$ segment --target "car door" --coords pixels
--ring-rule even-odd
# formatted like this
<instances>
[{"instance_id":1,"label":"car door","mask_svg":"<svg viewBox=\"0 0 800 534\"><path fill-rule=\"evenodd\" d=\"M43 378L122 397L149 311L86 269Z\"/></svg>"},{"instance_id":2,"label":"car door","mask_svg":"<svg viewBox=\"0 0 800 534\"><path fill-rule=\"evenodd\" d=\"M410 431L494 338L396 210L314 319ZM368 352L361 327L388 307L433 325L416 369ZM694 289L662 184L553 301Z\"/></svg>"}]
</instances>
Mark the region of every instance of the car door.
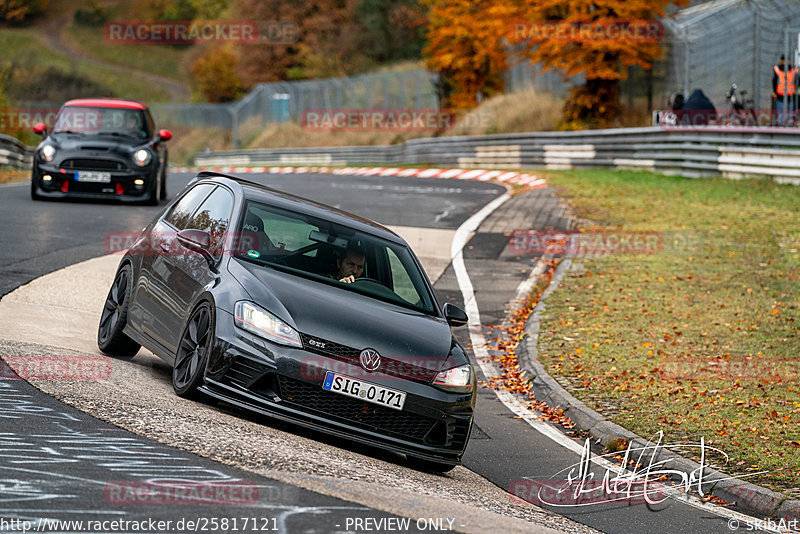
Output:
<instances>
[{"instance_id":1,"label":"car door","mask_svg":"<svg viewBox=\"0 0 800 534\"><path fill-rule=\"evenodd\" d=\"M173 239L169 247L169 253L162 255L164 269L153 270L154 276L167 275L162 283L169 288L164 293L163 311L156 317L153 325L155 337L171 352L175 353L184 326L192 312L191 308L199 295L218 276L211 269L208 262L204 256L183 246L177 239ZM211 234L211 252L214 257L214 262L218 263L221 254L224 236L229 227L234 203L233 193L224 186L217 186L202 202L182 229L192 229L205 231Z\"/></svg>"},{"instance_id":2,"label":"car door","mask_svg":"<svg viewBox=\"0 0 800 534\"><path fill-rule=\"evenodd\" d=\"M166 346L158 325L169 321L168 316L177 312L171 303L177 299L172 293L173 275L169 258L173 254L172 250L177 232L185 228L200 205L216 186L212 184L199 184L187 191L181 198L154 226L149 237L147 252L143 257L141 267L145 288L141 298L136 297L141 307L143 332L159 343Z\"/></svg>"}]
</instances>

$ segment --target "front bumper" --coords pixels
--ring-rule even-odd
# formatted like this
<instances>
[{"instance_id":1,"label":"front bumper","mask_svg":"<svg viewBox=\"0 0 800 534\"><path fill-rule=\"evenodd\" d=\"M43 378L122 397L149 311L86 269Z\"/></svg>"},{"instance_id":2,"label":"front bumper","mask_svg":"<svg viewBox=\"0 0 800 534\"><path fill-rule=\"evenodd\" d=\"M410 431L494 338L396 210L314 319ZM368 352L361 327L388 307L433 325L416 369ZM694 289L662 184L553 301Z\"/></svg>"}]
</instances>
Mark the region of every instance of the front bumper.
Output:
<instances>
[{"instance_id":1,"label":"front bumper","mask_svg":"<svg viewBox=\"0 0 800 534\"><path fill-rule=\"evenodd\" d=\"M351 440L420 458L452 465L459 465L470 434L475 400L475 393L448 393L426 384L376 372L367 377L361 367L299 349L273 344L235 328L231 314L217 308L216 343L212 349L202 391L243 408ZM396 410L321 389L323 378L328 370L406 392L406 401L402 410Z\"/></svg>"},{"instance_id":2,"label":"front bumper","mask_svg":"<svg viewBox=\"0 0 800 534\"><path fill-rule=\"evenodd\" d=\"M39 196L50 198L67 198L106 199L113 198L123 201L140 201L147 198L157 178L156 167L151 165L138 169L131 169L96 171L91 172L110 172L110 181L104 183L86 182L78 181L78 173L82 170L63 169L56 165L37 163L34 168L32 174L33 185ZM144 181L141 185L134 184L137 179ZM44 176L49 176L51 180L43 180Z\"/></svg>"}]
</instances>

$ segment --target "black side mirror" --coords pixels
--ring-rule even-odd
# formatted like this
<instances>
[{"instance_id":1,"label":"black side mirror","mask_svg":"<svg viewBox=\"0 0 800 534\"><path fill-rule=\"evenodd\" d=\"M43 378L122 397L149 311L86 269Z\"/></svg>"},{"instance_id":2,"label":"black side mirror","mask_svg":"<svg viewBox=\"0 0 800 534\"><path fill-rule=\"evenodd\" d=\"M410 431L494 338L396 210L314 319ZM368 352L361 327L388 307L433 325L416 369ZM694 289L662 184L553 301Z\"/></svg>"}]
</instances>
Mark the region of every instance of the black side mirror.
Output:
<instances>
[{"instance_id":1,"label":"black side mirror","mask_svg":"<svg viewBox=\"0 0 800 534\"><path fill-rule=\"evenodd\" d=\"M218 273L214 258L210 251L212 244L211 235L207 231L192 229L186 229L178 232L177 237L178 242L187 249L200 253L207 261L212 272Z\"/></svg>"},{"instance_id":2,"label":"black side mirror","mask_svg":"<svg viewBox=\"0 0 800 534\"><path fill-rule=\"evenodd\" d=\"M469 319L465 311L461 309L461 308L450 303L446 303L443 309L445 317L449 325L455 327L466 325Z\"/></svg>"}]
</instances>

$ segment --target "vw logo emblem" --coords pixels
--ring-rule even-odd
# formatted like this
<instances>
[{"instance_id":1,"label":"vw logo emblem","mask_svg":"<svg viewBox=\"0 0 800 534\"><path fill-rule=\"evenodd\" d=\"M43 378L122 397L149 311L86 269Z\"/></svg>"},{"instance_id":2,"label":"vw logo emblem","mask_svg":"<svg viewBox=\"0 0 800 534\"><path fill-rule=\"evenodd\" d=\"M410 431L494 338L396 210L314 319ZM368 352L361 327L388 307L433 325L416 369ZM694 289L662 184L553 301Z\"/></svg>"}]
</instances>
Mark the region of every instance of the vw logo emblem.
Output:
<instances>
[{"instance_id":1,"label":"vw logo emblem","mask_svg":"<svg viewBox=\"0 0 800 534\"><path fill-rule=\"evenodd\" d=\"M360 363L363 369L369 372L375 371L379 367L381 362L381 358L377 351L367 348L369 349L365 349L360 353L359 358Z\"/></svg>"}]
</instances>

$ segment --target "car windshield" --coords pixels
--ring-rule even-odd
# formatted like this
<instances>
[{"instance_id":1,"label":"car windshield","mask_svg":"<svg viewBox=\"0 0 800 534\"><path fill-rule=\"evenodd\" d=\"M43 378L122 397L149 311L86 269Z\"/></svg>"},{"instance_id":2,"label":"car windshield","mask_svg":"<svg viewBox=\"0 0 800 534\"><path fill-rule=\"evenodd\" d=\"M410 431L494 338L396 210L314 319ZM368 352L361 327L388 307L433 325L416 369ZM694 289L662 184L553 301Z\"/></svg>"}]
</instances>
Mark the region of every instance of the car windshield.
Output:
<instances>
[{"instance_id":1,"label":"car windshield","mask_svg":"<svg viewBox=\"0 0 800 534\"><path fill-rule=\"evenodd\" d=\"M357 292L371 297L435 315L434 301L411 251L405 246L328 221L278 208L250 200L245 207L246 212L238 234L240 240L235 248L235 257L265 268L272 268L339 287L343 290ZM352 276L351 283L342 281Z\"/></svg>"},{"instance_id":2,"label":"car windshield","mask_svg":"<svg viewBox=\"0 0 800 534\"><path fill-rule=\"evenodd\" d=\"M66 106L61 109L55 121L53 133L78 133L94 135L107 135L131 137L144 140L150 137L146 119L142 110L134 109L98 107Z\"/></svg>"}]
</instances>

